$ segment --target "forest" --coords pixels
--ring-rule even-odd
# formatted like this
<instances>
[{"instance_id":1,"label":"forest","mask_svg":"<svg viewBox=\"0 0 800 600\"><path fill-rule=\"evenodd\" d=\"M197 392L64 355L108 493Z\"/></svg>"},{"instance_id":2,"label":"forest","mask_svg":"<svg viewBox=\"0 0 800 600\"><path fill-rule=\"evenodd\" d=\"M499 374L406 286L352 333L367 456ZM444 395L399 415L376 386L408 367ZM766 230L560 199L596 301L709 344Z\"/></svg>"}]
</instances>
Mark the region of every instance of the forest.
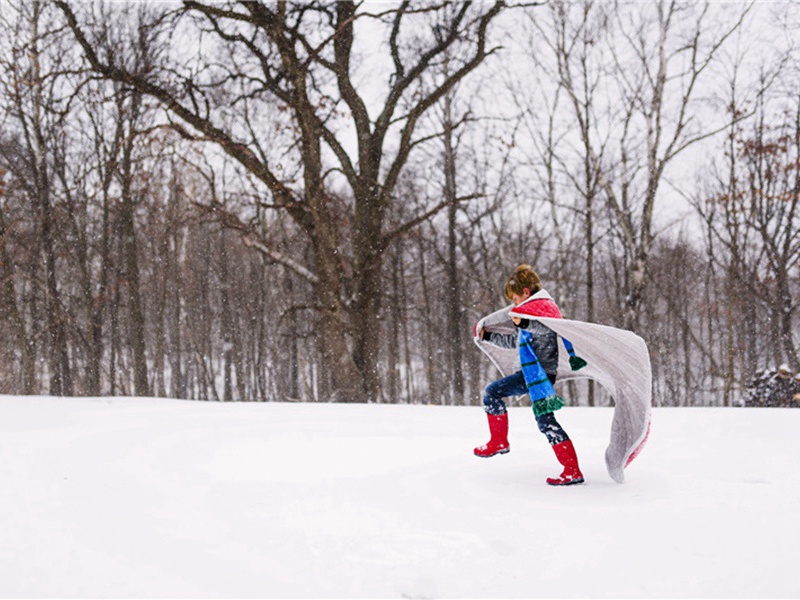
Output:
<instances>
[{"instance_id":1,"label":"forest","mask_svg":"<svg viewBox=\"0 0 800 600\"><path fill-rule=\"evenodd\" d=\"M756 373L783 364L800 371L800 63L797 46L800 9L793 3L559 0L545 2L408 0L377 2L9 0L0 4L0 393L67 396L153 396L203 400L479 404L483 388L497 373L471 341L476 320L504 305L504 279L522 262L533 266L567 318L630 329L646 340L651 355L655 406L737 406ZM563 394L574 405L603 406L612 401L603 389L581 382Z\"/></svg>"}]
</instances>

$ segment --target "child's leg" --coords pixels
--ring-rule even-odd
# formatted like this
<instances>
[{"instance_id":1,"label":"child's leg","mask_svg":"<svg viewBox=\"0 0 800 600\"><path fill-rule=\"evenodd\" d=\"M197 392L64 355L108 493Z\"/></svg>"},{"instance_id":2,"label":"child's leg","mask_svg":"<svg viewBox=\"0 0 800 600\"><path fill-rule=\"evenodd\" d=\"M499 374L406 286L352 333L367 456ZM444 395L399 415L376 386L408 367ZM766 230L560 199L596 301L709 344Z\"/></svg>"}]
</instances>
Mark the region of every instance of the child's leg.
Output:
<instances>
[{"instance_id":1,"label":"child's leg","mask_svg":"<svg viewBox=\"0 0 800 600\"><path fill-rule=\"evenodd\" d=\"M522 395L527 391L524 376L520 371L509 376L500 379L493 382L486 387L483 399L484 408L487 416L491 438L489 442L474 449L474 455L481 457L489 457L509 452L510 447L507 439L508 429L508 418L505 400L507 396Z\"/></svg>"},{"instance_id":2,"label":"child's leg","mask_svg":"<svg viewBox=\"0 0 800 600\"><path fill-rule=\"evenodd\" d=\"M546 437L551 446L570 440L568 435L557 421L553 413L547 413L535 417L539 429ZM556 375L552 373L548 373L548 378L553 386L556 382Z\"/></svg>"},{"instance_id":3,"label":"child's leg","mask_svg":"<svg viewBox=\"0 0 800 600\"><path fill-rule=\"evenodd\" d=\"M570 439L566 432L557 421L553 413L548 413L536 417L537 424L539 429L546 437L551 446L567 441Z\"/></svg>"},{"instance_id":4,"label":"child's leg","mask_svg":"<svg viewBox=\"0 0 800 600\"><path fill-rule=\"evenodd\" d=\"M484 408L487 414L494 415L499 415L506 414L506 404L504 400L507 397L521 395L527 393L527 388L524 377L521 370L510 375L497 380L485 387L483 400Z\"/></svg>"},{"instance_id":5,"label":"child's leg","mask_svg":"<svg viewBox=\"0 0 800 600\"><path fill-rule=\"evenodd\" d=\"M579 467L576 453L573 444L564 430L555 418L553 413L548 413L536 417L538 427L547 438L555 453L557 459L564 468L560 476L546 479L549 485L569 485L582 483L584 479Z\"/></svg>"}]
</instances>

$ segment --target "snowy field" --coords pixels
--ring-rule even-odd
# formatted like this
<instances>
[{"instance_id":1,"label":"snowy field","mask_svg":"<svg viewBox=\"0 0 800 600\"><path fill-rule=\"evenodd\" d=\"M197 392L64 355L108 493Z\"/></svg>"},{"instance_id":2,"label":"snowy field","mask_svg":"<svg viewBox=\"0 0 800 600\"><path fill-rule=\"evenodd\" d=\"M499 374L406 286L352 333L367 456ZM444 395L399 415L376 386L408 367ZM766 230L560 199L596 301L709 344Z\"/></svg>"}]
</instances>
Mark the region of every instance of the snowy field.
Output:
<instances>
[{"instance_id":1,"label":"snowy field","mask_svg":"<svg viewBox=\"0 0 800 600\"><path fill-rule=\"evenodd\" d=\"M0 597L386 597L390 598L639 597L800 597L800 409L654 409L651 436L641 455L627 468L625 485L610 480L603 462L612 409L568 408L558 414L574 440L588 484L562 489L545 486L544 479L561 471L527 408L511 409L511 454L486 459L472 457L472 447L488 440L484 414L479 407L301 404L221 404L155 399L63 399L0 396Z\"/></svg>"}]
</instances>

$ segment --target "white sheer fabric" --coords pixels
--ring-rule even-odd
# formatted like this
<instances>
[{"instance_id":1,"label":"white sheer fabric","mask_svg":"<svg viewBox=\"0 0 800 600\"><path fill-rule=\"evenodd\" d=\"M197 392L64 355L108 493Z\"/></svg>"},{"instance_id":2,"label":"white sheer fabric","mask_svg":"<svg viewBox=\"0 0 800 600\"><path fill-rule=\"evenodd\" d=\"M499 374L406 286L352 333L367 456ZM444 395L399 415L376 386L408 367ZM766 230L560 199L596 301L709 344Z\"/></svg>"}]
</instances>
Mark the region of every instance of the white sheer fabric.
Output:
<instances>
[{"instance_id":1,"label":"white sheer fabric","mask_svg":"<svg viewBox=\"0 0 800 600\"><path fill-rule=\"evenodd\" d=\"M613 397L615 404L609 443L605 455L607 470L612 479L620 483L624 482L624 469L640 450L648 435L651 415L652 377L649 353L645 342L641 337L629 331L592 323L562 319L547 318L518 314L522 318L534 318L572 342L576 354L587 361L587 366L576 372L571 371L566 350L561 346L559 354L558 381L581 378L590 378L600 383ZM510 333L516 330L511 320L513 304L487 316L477 324L475 342L504 376L520 369L517 349L503 349L481 340L476 335L483 328L492 332Z\"/></svg>"}]
</instances>

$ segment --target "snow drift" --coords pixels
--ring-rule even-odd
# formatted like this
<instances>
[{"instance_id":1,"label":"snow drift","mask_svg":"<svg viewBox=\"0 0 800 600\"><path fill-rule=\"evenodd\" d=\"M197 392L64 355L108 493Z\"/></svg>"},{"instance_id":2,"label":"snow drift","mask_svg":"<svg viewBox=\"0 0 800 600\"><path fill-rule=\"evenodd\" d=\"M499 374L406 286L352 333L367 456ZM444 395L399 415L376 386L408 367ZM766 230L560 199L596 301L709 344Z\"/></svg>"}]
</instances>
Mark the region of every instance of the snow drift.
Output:
<instances>
[{"instance_id":1,"label":"snow drift","mask_svg":"<svg viewBox=\"0 0 800 600\"><path fill-rule=\"evenodd\" d=\"M485 437L485 419L480 407L306 404L225 404L155 399L89 399L0 396L0 597L392 597L396 598L499 597L799 597L800 581L794 568L800 547L800 469L800 409L654 409L653 430L646 451L629 466L626 486L617 485L606 476L603 452L614 410L609 408L570 408L559 414L578 444L587 484L563 489L548 487L543 479L560 470L528 407L510 408L512 453L487 460L473 457L471 448Z\"/></svg>"}]
</instances>

